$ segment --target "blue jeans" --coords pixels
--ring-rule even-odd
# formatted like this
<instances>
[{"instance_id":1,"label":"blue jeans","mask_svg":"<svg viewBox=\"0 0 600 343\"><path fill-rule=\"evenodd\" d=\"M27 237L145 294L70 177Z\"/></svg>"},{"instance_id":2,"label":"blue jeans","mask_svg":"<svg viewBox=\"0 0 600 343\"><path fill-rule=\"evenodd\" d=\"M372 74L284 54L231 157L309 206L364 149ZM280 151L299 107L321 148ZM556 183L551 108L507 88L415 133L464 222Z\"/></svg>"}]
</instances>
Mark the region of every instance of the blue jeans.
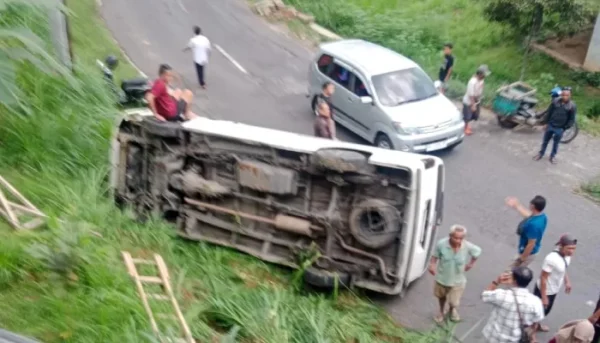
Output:
<instances>
[{"instance_id":1,"label":"blue jeans","mask_svg":"<svg viewBox=\"0 0 600 343\"><path fill-rule=\"evenodd\" d=\"M548 125L543 137L543 142L539 153L542 157L545 153L548 145L551 139L553 139L552 151L550 156L551 158L555 157L558 151L559 144L561 140L565 130L562 128L558 128Z\"/></svg>"}]
</instances>

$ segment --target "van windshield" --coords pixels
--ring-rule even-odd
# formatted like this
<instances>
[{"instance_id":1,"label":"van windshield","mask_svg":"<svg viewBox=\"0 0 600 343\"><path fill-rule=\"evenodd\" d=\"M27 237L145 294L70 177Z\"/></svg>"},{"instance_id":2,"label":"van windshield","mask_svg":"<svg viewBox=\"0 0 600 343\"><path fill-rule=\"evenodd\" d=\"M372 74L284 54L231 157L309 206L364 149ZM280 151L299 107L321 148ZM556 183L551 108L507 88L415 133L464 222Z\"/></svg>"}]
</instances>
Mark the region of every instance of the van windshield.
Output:
<instances>
[{"instance_id":1,"label":"van windshield","mask_svg":"<svg viewBox=\"0 0 600 343\"><path fill-rule=\"evenodd\" d=\"M382 105L387 106L397 106L406 103L420 101L435 96L438 92L430 78L419 68L415 67L413 68L377 75L372 77L374 88L378 98Z\"/></svg>"}]
</instances>

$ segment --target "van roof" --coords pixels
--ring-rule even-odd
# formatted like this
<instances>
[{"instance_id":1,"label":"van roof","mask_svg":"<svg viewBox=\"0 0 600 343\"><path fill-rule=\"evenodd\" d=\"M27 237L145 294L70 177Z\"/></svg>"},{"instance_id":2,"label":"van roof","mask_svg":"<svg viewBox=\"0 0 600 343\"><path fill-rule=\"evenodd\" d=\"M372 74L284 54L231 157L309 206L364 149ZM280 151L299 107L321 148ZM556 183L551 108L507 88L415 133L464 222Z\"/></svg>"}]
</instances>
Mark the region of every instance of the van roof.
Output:
<instances>
[{"instance_id":1,"label":"van roof","mask_svg":"<svg viewBox=\"0 0 600 343\"><path fill-rule=\"evenodd\" d=\"M274 147L280 149L309 154L325 148L333 148L350 149L372 154L369 159L370 164L395 168L416 168L423 165L424 155L384 149L371 146L326 139L279 130L272 129L224 120L216 120L203 117L198 118L182 123L183 128L189 131L233 138ZM154 115L148 108L125 110L126 117L140 116L145 117ZM433 158L442 163L440 158L432 156L426 157Z\"/></svg>"},{"instance_id":2,"label":"van roof","mask_svg":"<svg viewBox=\"0 0 600 343\"><path fill-rule=\"evenodd\" d=\"M321 51L332 55L355 65L371 75L377 75L395 71L412 68L418 66L415 62L402 55L382 46L360 39L348 39L320 44Z\"/></svg>"}]
</instances>

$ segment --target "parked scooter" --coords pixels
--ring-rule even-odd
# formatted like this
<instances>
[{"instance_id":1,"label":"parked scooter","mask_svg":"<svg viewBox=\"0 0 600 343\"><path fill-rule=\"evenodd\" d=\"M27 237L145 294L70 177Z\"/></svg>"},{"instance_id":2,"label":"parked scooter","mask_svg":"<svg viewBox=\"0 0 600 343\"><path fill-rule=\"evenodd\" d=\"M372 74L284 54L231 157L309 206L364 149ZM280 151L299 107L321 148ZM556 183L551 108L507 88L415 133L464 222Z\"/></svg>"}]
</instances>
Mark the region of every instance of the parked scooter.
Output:
<instances>
[{"instance_id":1,"label":"parked scooter","mask_svg":"<svg viewBox=\"0 0 600 343\"><path fill-rule=\"evenodd\" d=\"M497 116L498 123L502 128L511 129L520 126L536 127L545 125L545 118L548 110L538 113L535 109L539 101L535 96L536 90L521 82L518 82L499 89L493 104L493 109ZM561 143L566 144L571 142L580 133L576 121L573 126L564 132ZM556 86L549 93L553 100L561 96L561 87Z\"/></svg>"},{"instance_id":2,"label":"parked scooter","mask_svg":"<svg viewBox=\"0 0 600 343\"><path fill-rule=\"evenodd\" d=\"M122 87L118 88L114 80L113 72L118 65L118 59L114 56L108 56L103 63L101 60L96 60L98 66L102 69L104 78L117 98L118 105L122 107L143 107L147 106L147 102L145 99L146 93L151 90L151 82L145 78L139 78L124 80L120 83Z\"/></svg>"}]
</instances>

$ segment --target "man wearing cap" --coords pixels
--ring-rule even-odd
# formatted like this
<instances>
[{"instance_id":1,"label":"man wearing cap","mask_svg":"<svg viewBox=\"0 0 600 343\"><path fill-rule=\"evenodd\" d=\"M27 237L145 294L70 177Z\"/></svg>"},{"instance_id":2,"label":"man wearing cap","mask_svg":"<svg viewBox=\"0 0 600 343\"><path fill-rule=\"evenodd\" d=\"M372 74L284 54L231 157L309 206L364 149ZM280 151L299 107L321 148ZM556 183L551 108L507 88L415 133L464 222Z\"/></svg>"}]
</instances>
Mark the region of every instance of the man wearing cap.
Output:
<instances>
[{"instance_id":1,"label":"man wearing cap","mask_svg":"<svg viewBox=\"0 0 600 343\"><path fill-rule=\"evenodd\" d=\"M559 144L565 131L569 129L574 125L577 109L575 104L571 99L571 87L566 87L561 90L561 97L553 101L548 109L547 114L544 120L546 123L546 130L543 137L543 141L539 152L533 159L537 161L543 158L550 140L553 139L553 143L549 161L553 164L557 164L556 155L558 151Z\"/></svg>"},{"instance_id":2,"label":"man wearing cap","mask_svg":"<svg viewBox=\"0 0 600 343\"><path fill-rule=\"evenodd\" d=\"M564 283L565 287L565 293L570 294L572 286L567 273L567 269L571 261L571 259L576 249L577 240L571 234L566 234L561 237L557 243L557 249L553 251L546 256L542 265L542 270L540 278L537 282L533 293L540 298L544 307L545 317L549 314L553 306L556 297ZM550 329L546 326L538 323L534 326L534 330L546 332Z\"/></svg>"},{"instance_id":3,"label":"man wearing cap","mask_svg":"<svg viewBox=\"0 0 600 343\"><path fill-rule=\"evenodd\" d=\"M467 86L467 90L463 98L463 118L465 122L465 135L471 135L472 131L470 122L478 119L479 115L481 99L483 95L484 85L484 79L491 74L491 72L487 65L481 65L469 81Z\"/></svg>"}]
</instances>

